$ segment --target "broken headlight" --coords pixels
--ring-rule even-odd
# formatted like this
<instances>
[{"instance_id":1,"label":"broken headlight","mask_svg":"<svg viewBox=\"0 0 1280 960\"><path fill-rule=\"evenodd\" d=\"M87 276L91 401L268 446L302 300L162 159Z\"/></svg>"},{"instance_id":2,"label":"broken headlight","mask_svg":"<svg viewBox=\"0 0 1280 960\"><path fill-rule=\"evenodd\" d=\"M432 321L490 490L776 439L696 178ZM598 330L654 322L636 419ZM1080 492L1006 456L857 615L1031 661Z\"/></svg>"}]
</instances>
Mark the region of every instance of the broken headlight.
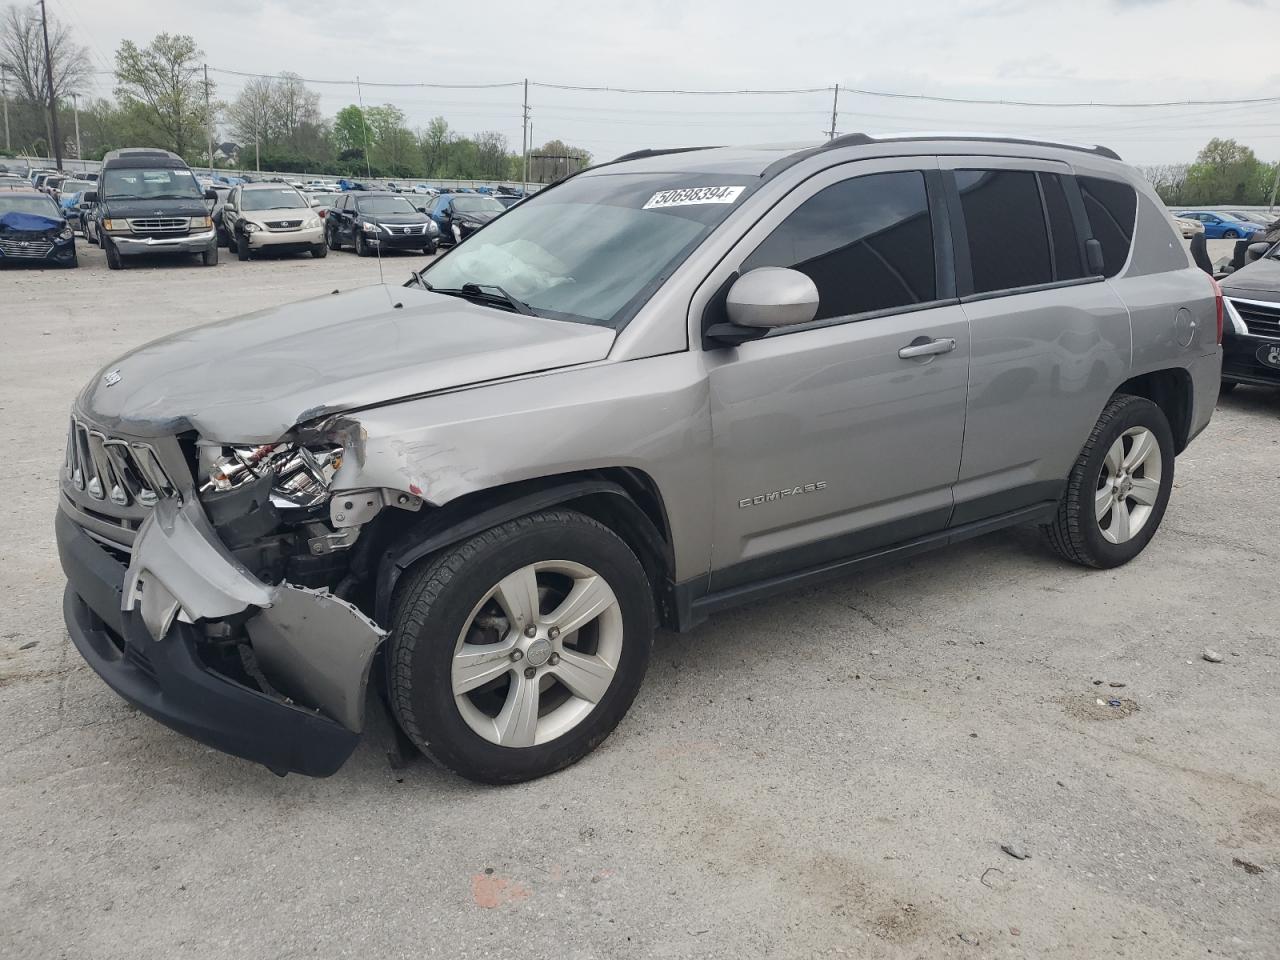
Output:
<instances>
[{"instance_id":1,"label":"broken headlight","mask_svg":"<svg viewBox=\"0 0 1280 960\"><path fill-rule=\"evenodd\" d=\"M279 508L304 508L319 505L329 496L331 483L342 462L343 450L342 446L305 446L293 443L276 443L253 447L226 446L202 448L201 465L205 478L200 488L202 493L228 490L270 474L274 475L271 494L271 501Z\"/></svg>"}]
</instances>

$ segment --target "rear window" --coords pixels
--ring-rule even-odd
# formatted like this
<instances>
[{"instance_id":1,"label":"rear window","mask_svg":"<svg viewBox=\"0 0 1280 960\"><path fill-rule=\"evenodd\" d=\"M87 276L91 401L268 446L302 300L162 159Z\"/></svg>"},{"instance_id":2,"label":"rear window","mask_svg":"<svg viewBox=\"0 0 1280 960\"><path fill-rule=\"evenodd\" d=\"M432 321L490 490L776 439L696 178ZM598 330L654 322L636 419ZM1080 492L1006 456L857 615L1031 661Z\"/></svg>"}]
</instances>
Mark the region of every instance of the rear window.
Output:
<instances>
[{"instance_id":1,"label":"rear window","mask_svg":"<svg viewBox=\"0 0 1280 960\"><path fill-rule=\"evenodd\" d=\"M1128 259L1136 218L1137 199L1134 188L1125 183L1099 178L1079 176L1077 180L1081 191L1092 235L1101 244L1105 277L1112 277L1118 274Z\"/></svg>"},{"instance_id":2,"label":"rear window","mask_svg":"<svg viewBox=\"0 0 1280 960\"><path fill-rule=\"evenodd\" d=\"M1053 282L1054 275L1047 229L1035 173L1028 171L996 170L956 170L955 176L964 216L974 283L974 293L986 293Z\"/></svg>"}]
</instances>

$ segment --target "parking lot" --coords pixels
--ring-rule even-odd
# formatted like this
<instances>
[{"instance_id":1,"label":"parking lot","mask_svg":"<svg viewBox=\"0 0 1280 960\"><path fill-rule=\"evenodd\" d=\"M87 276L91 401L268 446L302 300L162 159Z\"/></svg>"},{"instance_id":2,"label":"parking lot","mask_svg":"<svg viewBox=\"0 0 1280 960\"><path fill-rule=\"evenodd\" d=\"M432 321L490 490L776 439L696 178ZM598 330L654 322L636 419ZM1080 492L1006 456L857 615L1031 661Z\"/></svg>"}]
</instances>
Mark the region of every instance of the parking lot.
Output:
<instances>
[{"instance_id":1,"label":"parking lot","mask_svg":"<svg viewBox=\"0 0 1280 960\"><path fill-rule=\"evenodd\" d=\"M476 786L419 761L400 771L388 764L391 729L379 718L350 762L332 779L283 778L180 737L128 707L78 658L61 622L63 585L51 531L70 400L100 365L139 343L207 321L379 280L379 262L345 253L242 263L226 252L216 268L160 260L109 273L100 250L80 243L80 269L0 271L0 404L9 522L0 547L0 886L0 956L52 958L293 957L1151 957L1277 957L1280 945L1280 652L1276 645L1280 512L1280 394L1243 387L1222 401L1211 425L1178 461L1173 497L1157 539L1132 565L1090 573L1055 560L1032 529L1020 529L721 615L686 636L660 635L644 690L614 736L577 766L537 782L501 789ZM381 262L388 282L399 283L426 258L396 254Z\"/></svg>"}]
</instances>

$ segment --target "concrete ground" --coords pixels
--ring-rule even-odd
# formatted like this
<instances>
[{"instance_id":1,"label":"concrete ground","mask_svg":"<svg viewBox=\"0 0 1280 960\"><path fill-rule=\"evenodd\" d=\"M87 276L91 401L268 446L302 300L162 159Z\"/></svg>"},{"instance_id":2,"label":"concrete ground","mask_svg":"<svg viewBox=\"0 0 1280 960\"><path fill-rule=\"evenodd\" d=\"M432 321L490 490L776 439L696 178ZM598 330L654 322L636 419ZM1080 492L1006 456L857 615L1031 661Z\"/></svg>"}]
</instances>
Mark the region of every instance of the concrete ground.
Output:
<instances>
[{"instance_id":1,"label":"concrete ground","mask_svg":"<svg viewBox=\"0 0 1280 960\"><path fill-rule=\"evenodd\" d=\"M0 271L0 433L9 518L0 552L0 956L31 958L281 958L1024 957L1275 958L1280 952L1280 660L1275 637L1280 614L1280 394L1242 388L1223 400L1210 427L1178 461L1174 495L1161 531L1143 557L1119 571L1087 572L1054 559L1031 530L1017 530L720 616L687 636L660 636L646 686L619 730L582 764L539 782L503 789L478 787L419 762L397 773L386 761L390 729L376 724L346 767L329 780L285 779L193 743L130 709L83 664L64 633L52 523L70 399L100 365L135 344L210 319L377 280L377 262L344 254L203 268L162 262L108 273L98 250L84 247L80 271ZM402 280L421 257L385 261L388 279Z\"/></svg>"}]
</instances>

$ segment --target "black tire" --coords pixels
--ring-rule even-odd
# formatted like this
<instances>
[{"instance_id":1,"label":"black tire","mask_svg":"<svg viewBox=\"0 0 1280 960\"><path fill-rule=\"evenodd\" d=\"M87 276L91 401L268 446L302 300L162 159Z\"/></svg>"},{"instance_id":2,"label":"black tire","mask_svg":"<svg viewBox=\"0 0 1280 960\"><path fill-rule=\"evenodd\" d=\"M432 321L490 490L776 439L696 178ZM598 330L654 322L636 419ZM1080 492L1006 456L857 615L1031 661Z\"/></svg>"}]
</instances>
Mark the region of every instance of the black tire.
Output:
<instances>
[{"instance_id":1,"label":"black tire","mask_svg":"<svg viewBox=\"0 0 1280 960\"><path fill-rule=\"evenodd\" d=\"M1220 382L1220 388L1219 395L1224 396L1234 391L1238 385L1238 382L1234 381L1228 381L1224 380Z\"/></svg>"},{"instance_id":2,"label":"black tire","mask_svg":"<svg viewBox=\"0 0 1280 960\"><path fill-rule=\"evenodd\" d=\"M120 270L124 268L123 259L113 243L108 238L102 237L102 243L105 253L108 268L112 270Z\"/></svg>"},{"instance_id":3,"label":"black tire","mask_svg":"<svg viewBox=\"0 0 1280 960\"><path fill-rule=\"evenodd\" d=\"M467 778L484 783L514 783L541 777L576 762L600 744L618 724L638 692L649 661L654 628L654 601L648 578L633 552L612 530L585 515L569 510L551 510L504 523L427 559L405 577L397 591L388 646L388 669L393 713L405 733L430 759ZM477 734L462 716L452 692L451 667L456 642L479 600L507 575L527 565L553 558L585 564L602 576L613 590L621 612L624 640L615 675L602 698L578 724L547 743L521 748L501 746Z\"/></svg>"},{"instance_id":4,"label":"black tire","mask_svg":"<svg viewBox=\"0 0 1280 960\"><path fill-rule=\"evenodd\" d=\"M328 252L328 247L323 243L319 243L311 247L310 251L312 258L319 259L326 257Z\"/></svg>"},{"instance_id":5,"label":"black tire","mask_svg":"<svg viewBox=\"0 0 1280 960\"><path fill-rule=\"evenodd\" d=\"M1224 232L1223 237L1227 239L1236 239L1239 237L1239 233L1233 229L1229 229Z\"/></svg>"},{"instance_id":6,"label":"black tire","mask_svg":"<svg viewBox=\"0 0 1280 960\"><path fill-rule=\"evenodd\" d=\"M68 268L78 268L79 265L78 256L74 256L68 260L65 265Z\"/></svg>"},{"instance_id":7,"label":"black tire","mask_svg":"<svg viewBox=\"0 0 1280 960\"><path fill-rule=\"evenodd\" d=\"M438 247L437 242L434 241L424 246L423 251L424 255L431 256L437 253Z\"/></svg>"},{"instance_id":8,"label":"black tire","mask_svg":"<svg viewBox=\"0 0 1280 960\"><path fill-rule=\"evenodd\" d=\"M338 240L336 230L327 228L325 234L326 245L329 250L338 251L343 248Z\"/></svg>"},{"instance_id":9,"label":"black tire","mask_svg":"<svg viewBox=\"0 0 1280 960\"><path fill-rule=\"evenodd\" d=\"M219 261L219 251L216 242L212 247L202 252L201 257L203 266L216 266Z\"/></svg>"},{"instance_id":10,"label":"black tire","mask_svg":"<svg viewBox=\"0 0 1280 960\"><path fill-rule=\"evenodd\" d=\"M248 261L251 255L248 238L243 232L236 233L236 242L237 256L240 261Z\"/></svg>"},{"instance_id":11,"label":"black tire","mask_svg":"<svg viewBox=\"0 0 1280 960\"><path fill-rule=\"evenodd\" d=\"M1109 401L1072 469L1055 519L1042 527L1050 546L1062 557L1076 564L1103 569L1117 567L1136 557L1152 539L1165 512L1173 483L1175 458L1172 432L1164 414L1158 406L1145 398L1117 394ZM1161 474L1158 492L1150 514L1137 534L1124 543L1112 543L1104 537L1094 509L1095 496L1100 487L1104 462L1109 448L1125 431L1138 426L1144 427L1155 436L1161 457Z\"/></svg>"},{"instance_id":12,"label":"black tire","mask_svg":"<svg viewBox=\"0 0 1280 960\"><path fill-rule=\"evenodd\" d=\"M369 248L365 241L361 231L356 231L355 234L354 248L357 256L363 257L367 257L371 255Z\"/></svg>"}]
</instances>

